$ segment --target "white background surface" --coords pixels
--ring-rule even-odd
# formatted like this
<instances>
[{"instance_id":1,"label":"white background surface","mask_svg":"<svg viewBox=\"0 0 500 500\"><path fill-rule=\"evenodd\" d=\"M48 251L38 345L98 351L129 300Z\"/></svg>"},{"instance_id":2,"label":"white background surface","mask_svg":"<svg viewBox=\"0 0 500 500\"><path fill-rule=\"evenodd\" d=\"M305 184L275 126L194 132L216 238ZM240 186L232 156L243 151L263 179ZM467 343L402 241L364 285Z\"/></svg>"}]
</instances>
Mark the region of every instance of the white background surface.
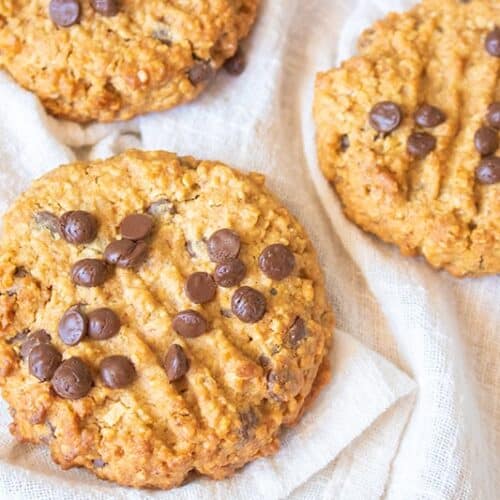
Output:
<instances>
[{"instance_id":1,"label":"white background surface","mask_svg":"<svg viewBox=\"0 0 500 500\"><path fill-rule=\"evenodd\" d=\"M154 496L165 498L273 499L288 496L297 499L369 499L381 497L403 499L496 499L500 490L500 368L499 277L459 280L429 268L422 260L402 258L395 249L369 237L344 219L334 194L318 172L313 146L314 130L310 114L314 75L353 53L357 34L374 20L393 8L400 9L415 3L402 0L310 0L266 0L253 35L247 44L250 65L237 80L221 73L207 93L196 102L168 112L142 117L132 123L86 129L48 119L34 97L20 90L5 77L0 77L0 210L4 210L15 195L35 177L75 155L63 143L78 147L78 152L97 157L110 155L128 145L167 149L266 173L269 185L304 224L317 245L340 329L351 335L337 334L333 353L334 379L301 424L285 436L283 449L276 458L256 462L228 482L198 481L172 493L156 492ZM112 486L79 471L61 473L47 459L43 449L16 445L0 426L0 498L137 498L143 493ZM353 337L391 361L398 370L356 342ZM8 420L5 410L0 410L0 423Z\"/></svg>"}]
</instances>

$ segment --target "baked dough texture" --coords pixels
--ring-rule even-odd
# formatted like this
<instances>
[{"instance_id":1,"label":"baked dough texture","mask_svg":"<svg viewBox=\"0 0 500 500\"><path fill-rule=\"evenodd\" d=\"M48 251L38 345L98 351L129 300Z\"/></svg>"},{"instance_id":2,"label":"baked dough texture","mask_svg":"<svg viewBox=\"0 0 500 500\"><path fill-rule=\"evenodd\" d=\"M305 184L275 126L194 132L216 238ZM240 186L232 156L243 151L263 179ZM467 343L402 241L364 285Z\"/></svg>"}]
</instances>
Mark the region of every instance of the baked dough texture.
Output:
<instances>
[{"instance_id":1,"label":"baked dough texture","mask_svg":"<svg viewBox=\"0 0 500 500\"><path fill-rule=\"evenodd\" d=\"M443 268L457 276L500 273L500 159L495 159L497 183L478 182L478 167L482 158L475 146L475 132L486 124L489 105L500 102L500 31L494 28L500 25L500 3L496 0L424 0L412 10L400 14L392 13L365 31L359 41L359 54L343 63L340 67L318 74L316 82L314 112L317 129L317 148L321 169L340 197L346 215L364 229L398 246L405 255L422 254L435 268ZM390 133L378 132L369 121L370 112L376 104L389 101L398 105L402 115L401 123ZM444 121L435 118L431 128L423 128L417 124L415 113L424 104L436 107L444 114ZM386 110L386 123L398 121ZM490 164L490 182L493 175Z\"/></svg>"},{"instance_id":2,"label":"baked dough texture","mask_svg":"<svg viewBox=\"0 0 500 500\"><path fill-rule=\"evenodd\" d=\"M81 11L78 22L68 27L57 26L49 14L49 0L1 0L0 5L0 66L7 70L20 85L38 95L49 112L56 116L82 122L124 120L145 112L164 110L195 98L209 82L214 71L236 53L240 40L246 37L255 19L260 0L119 0L117 15L106 16L93 9L91 0L78 0Z\"/></svg>"},{"instance_id":3,"label":"baked dough texture","mask_svg":"<svg viewBox=\"0 0 500 500\"><path fill-rule=\"evenodd\" d=\"M81 465L101 478L136 487L171 488L184 482L191 471L219 479L228 476L248 462L278 451L280 430L297 422L309 398L326 379L326 361L333 325L333 314L326 297L323 279L315 252L304 230L264 187L264 177L256 173L244 174L217 162L201 161L164 152L129 151L108 160L65 165L38 179L5 214L0 250L0 387L12 413L11 433L21 441L48 444L54 460L65 469ZM241 239L239 258L247 268L241 286L255 289L266 299L265 315L255 323L245 322L234 314L231 303L237 287L217 287L214 298L203 304L192 303L185 291L187 277L200 272L213 273L215 266L207 251L207 240L220 228L231 228ZM77 357L89 368L93 386L86 396L67 400L54 392L55 384L35 378L20 351L26 336L43 329L50 335L50 340L64 360ZM144 212L153 218L153 230L147 238L148 256L135 267L113 267L104 283L94 287L76 286L70 272L74 263L83 259L101 259L109 243L119 237L119 232L142 231L145 226L120 224L128 216ZM85 313L104 307L112 309L122 323L119 332L109 324L110 335L82 339L74 345L66 345L58 333L62 316L75 305ZM73 245L61 237L47 213L57 216L75 210L90 212L97 222L97 232L84 235L93 241ZM270 245L281 245L293 253L284 279L271 279L260 269L259 257ZM135 380L128 364L126 376L111 382L125 387L108 388L98 371L102 360L112 356L126 356L136 369ZM184 310L194 310L204 317L209 327L202 335L190 338L177 334L173 327L173 317ZM187 359L165 368L165 354L175 344L170 360L182 349ZM266 263L275 273L281 261L271 259ZM207 290L193 286L191 293ZM60 382L63 392L72 393Z\"/></svg>"}]
</instances>

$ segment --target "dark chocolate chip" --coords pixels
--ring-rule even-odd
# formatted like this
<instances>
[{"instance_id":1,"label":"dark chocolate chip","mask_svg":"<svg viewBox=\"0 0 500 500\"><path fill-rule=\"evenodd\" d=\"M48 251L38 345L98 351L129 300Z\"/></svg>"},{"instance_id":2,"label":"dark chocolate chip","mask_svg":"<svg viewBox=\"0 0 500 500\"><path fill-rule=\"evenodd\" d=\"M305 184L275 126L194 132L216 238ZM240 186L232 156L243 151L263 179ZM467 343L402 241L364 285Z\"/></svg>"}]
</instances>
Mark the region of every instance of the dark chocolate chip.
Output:
<instances>
[{"instance_id":1,"label":"dark chocolate chip","mask_svg":"<svg viewBox=\"0 0 500 500\"><path fill-rule=\"evenodd\" d=\"M155 216L159 216L167 213L173 215L177 212L174 204L170 200L163 198L165 199L160 199L150 204L147 210L148 214Z\"/></svg>"},{"instance_id":2,"label":"dark chocolate chip","mask_svg":"<svg viewBox=\"0 0 500 500\"><path fill-rule=\"evenodd\" d=\"M27 269L25 267L21 266L17 266L15 269L14 273L14 277L17 278L23 278L29 275L29 273Z\"/></svg>"},{"instance_id":3,"label":"dark chocolate chip","mask_svg":"<svg viewBox=\"0 0 500 500\"><path fill-rule=\"evenodd\" d=\"M91 373L87 365L78 357L72 357L62 362L55 372L51 382L54 390L59 396L66 399L75 400L85 397L90 391L92 386L92 378Z\"/></svg>"},{"instance_id":4,"label":"dark chocolate chip","mask_svg":"<svg viewBox=\"0 0 500 500\"><path fill-rule=\"evenodd\" d=\"M99 340L103 340L111 338L119 332L121 325L120 319L115 312L108 308L100 308L90 312L88 316L89 325L88 328L88 334L92 339Z\"/></svg>"},{"instance_id":5,"label":"dark chocolate chip","mask_svg":"<svg viewBox=\"0 0 500 500\"><path fill-rule=\"evenodd\" d=\"M62 360L62 356L52 344L42 343L41 344L34 346L31 350L28 357L29 368L29 372L34 376L41 381L46 381L51 379Z\"/></svg>"},{"instance_id":6,"label":"dark chocolate chip","mask_svg":"<svg viewBox=\"0 0 500 500\"><path fill-rule=\"evenodd\" d=\"M205 333L208 329L208 324L204 317L196 311L192 310L186 310L178 313L174 318L172 324L174 330L180 335L187 338L195 338Z\"/></svg>"},{"instance_id":7,"label":"dark chocolate chip","mask_svg":"<svg viewBox=\"0 0 500 500\"><path fill-rule=\"evenodd\" d=\"M495 102L491 104L490 104L487 111L486 119L489 125L493 127L498 130L499 128L500 130L500 102Z\"/></svg>"},{"instance_id":8,"label":"dark chocolate chip","mask_svg":"<svg viewBox=\"0 0 500 500\"><path fill-rule=\"evenodd\" d=\"M474 136L474 144L478 152L483 156L487 156L491 155L495 153L497 149L499 144L498 137L498 133L496 129L487 126L483 126L477 130Z\"/></svg>"},{"instance_id":9,"label":"dark chocolate chip","mask_svg":"<svg viewBox=\"0 0 500 500\"><path fill-rule=\"evenodd\" d=\"M80 310L79 306L74 306L67 310L59 322L58 329L59 336L64 344L73 346L77 344L87 335L88 329L88 319L84 312Z\"/></svg>"},{"instance_id":10,"label":"dark chocolate chip","mask_svg":"<svg viewBox=\"0 0 500 500\"><path fill-rule=\"evenodd\" d=\"M53 22L57 25L63 27L69 27L79 22L81 11L80 3L76 0L51 0L49 6L49 14Z\"/></svg>"},{"instance_id":11,"label":"dark chocolate chip","mask_svg":"<svg viewBox=\"0 0 500 500\"><path fill-rule=\"evenodd\" d=\"M183 349L180 345L176 344L172 344L169 349L165 357L164 362L164 367L168 378L170 382L176 381L184 376L187 372L189 368L189 363Z\"/></svg>"},{"instance_id":12,"label":"dark chocolate chip","mask_svg":"<svg viewBox=\"0 0 500 500\"><path fill-rule=\"evenodd\" d=\"M104 254L105 260L109 263L122 268L129 268L138 266L143 263L147 255L147 246L145 242L141 241L134 241L126 239L116 240L110 243L106 248Z\"/></svg>"},{"instance_id":13,"label":"dark chocolate chip","mask_svg":"<svg viewBox=\"0 0 500 500\"><path fill-rule=\"evenodd\" d=\"M340 150L343 152L347 151L347 150L350 146L350 140L348 135L347 134L343 134L340 138Z\"/></svg>"},{"instance_id":14,"label":"dark chocolate chip","mask_svg":"<svg viewBox=\"0 0 500 500\"><path fill-rule=\"evenodd\" d=\"M417 110L414 115L415 122L420 126L424 128L432 128L437 126L443 123L446 119L446 115L438 108L434 106L427 104L422 104Z\"/></svg>"},{"instance_id":15,"label":"dark chocolate chip","mask_svg":"<svg viewBox=\"0 0 500 500\"><path fill-rule=\"evenodd\" d=\"M289 329L286 335L286 342L291 348L296 348L302 339L303 340L307 335L307 331L304 320L298 316L294 322Z\"/></svg>"},{"instance_id":16,"label":"dark chocolate chip","mask_svg":"<svg viewBox=\"0 0 500 500\"><path fill-rule=\"evenodd\" d=\"M97 234L97 220L93 215L85 211L77 210L79 211L69 211L62 215L60 219L60 232L63 238L68 242L74 244L79 244L88 243L94 240Z\"/></svg>"},{"instance_id":17,"label":"dark chocolate chip","mask_svg":"<svg viewBox=\"0 0 500 500\"><path fill-rule=\"evenodd\" d=\"M51 342L51 338L49 334L44 330L39 330L30 334L21 346L20 350L20 354L23 359L26 359L29 355L32 349L36 346L42 344L48 344Z\"/></svg>"},{"instance_id":18,"label":"dark chocolate chip","mask_svg":"<svg viewBox=\"0 0 500 500\"><path fill-rule=\"evenodd\" d=\"M209 62L205 61L196 61L193 66L189 69L188 75L190 82L195 86L199 84L212 78L214 74L214 71Z\"/></svg>"},{"instance_id":19,"label":"dark chocolate chip","mask_svg":"<svg viewBox=\"0 0 500 500\"><path fill-rule=\"evenodd\" d=\"M259 258L259 266L263 273L270 278L274 280L282 280L289 276L295 267L295 257L288 247L281 244L272 244L264 249Z\"/></svg>"},{"instance_id":20,"label":"dark chocolate chip","mask_svg":"<svg viewBox=\"0 0 500 500\"><path fill-rule=\"evenodd\" d=\"M144 214L133 214L124 218L120 225L120 231L123 238L126 239L136 241L145 239L151 234L153 227L153 220L151 216Z\"/></svg>"},{"instance_id":21,"label":"dark chocolate chip","mask_svg":"<svg viewBox=\"0 0 500 500\"><path fill-rule=\"evenodd\" d=\"M495 184L500 182L500 157L492 156L482 159L479 165L476 169L475 175L477 180L482 184Z\"/></svg>"},{"instance_id":22,"label":"dark chocolate chip","mask_svg":"<svg viewBox=\"0 0 500 500\"><path fill-rule=\"evenodd\" d=\"M207 248L210 259L216 263L221 263L238 257L240 250L241 243L239 235L231 229L226 228L218 230L211 235L207 243Z\"/></svg>"},{"instance_id":23,"label":"dark chocolate chip","mask_svg":"<svg viewBox=\"0 0 500 500\"><path fill-rule=\"evenodd\" d=\"M384 102L377 103L371 110L369 114L369 122L372 127L379 132L386 133L392 132L394 130L400 125L402 118L402 112L400 107L396 103L389 101L382 101Z\"/></svg>"},{"instance_id":24,"label":"dark chocolate chip","mask_svg":"<svg viewBox=\"0 0 500 500\"><path fill-rule=\"evenodd\" d=\"M195 272L187 278L185 286L185 292L188 298L193 302L197 304L201 304L209 302L214 298L217 288L213 278L210 274L203 272Z\"/></svg>"},{"instance_id":25,"label":"dark chocolate chip","mask_svg":"<svg viewBox=\"0 0 500 500\"><path fill-rule=\"evenodd\" d=\"M431 152L435 149L437 141L435 137L425 132L414 132L408 137L407 144L407 150L410 155L419 159L423 159Z\"/></svg>"},{"instance_id":26,"label":"dark chocolate chip","mask_svg":"<svg viewBox=\"0 0 500 500\"><path fill-rule=\"evenodd\" d=\"M59 218L54 214L50 212L46 211L42 211L35 213L34 218L36 224L40 227L49 230L52 234L54 236L59 233L60 228L59 227Z\"/></svg>"},{"instance_id":27,"label":"dark chocolate chip","mask_svg":"<svg viewBox=\"0 0 500 500\"><path fill-rule=\"evenodd\" d=\"M87 287L96 287L102 285L106 280L108 276L108 268L106 264L103 260L95 259L83 259L74 264L71 271L72 280L77 285Z\"/></svg>"},{"instance_id":28,"label":"dark chocolate chip","mask_svg":"<svg viewBox=\"0 0 500 500\"><path fill-rule=\"evenodd\" d=\"M500 27L495 27L487 36L485 42L485 48L489 54L495 57L500 57Z\"/></svg>"},{"instance_id":29,"label":"dark chocolate chip","mask_svg":"<svg viewBox=\"0 0 500 500\"><path fill-rule=\"evenodd\" d=\"M256 323L265 315L267 305L265 297L262 293L248 286L244 286L239 288L233 295L231 305L233 313L242 321L246 323Z\"/></svg>"},{"instance_id":30,"label":"dark chocolate chip","mask_svg":"<svg viewBox=\"0 0 500 500\"><path fill-rule=\"evenodd\" d=\"M113 355L103 359L100 364L100 376L106 386L113 389L126 387L133 382L136 376L136 371L133 363L128 357L120 355Z\"/></svg>"},{"instance_id":31,"label":"dark chocolate chip","mask_svg":"<svg viewBox=\"0 0 500 500\"><path fill-rule=\"evenodd\" d=\"M119 10L118 0L91 0L91 4L94 10L98 13L104 16L109 16L107 17L113 16L117 14Z\"/></svg>"},{"instance_id":32,"label":"dark chocolate chip","mask_svg":"<svg viewBox=\"0 0 500 500\"><path fill-rule=\"evenodd\" d=\"M246 265L239 259L232 259L217 265L214 274L214 278L217 285L227 288L239 285L244 278L246 273Z\"/></svg>"},{"instance_id":33,"label":"dark chocolate chip","mask_svg":"<svg viewBox=\"0 0 500 500\"><path fill-rule=\"evenodd\" d=\"M230 58L225 61L224 66L225 71L229 74L233 76L238 76L242 74L245 69L246 65L246 60L245 55L239 47L235 54Z\"/></svg>"}]
</instances>

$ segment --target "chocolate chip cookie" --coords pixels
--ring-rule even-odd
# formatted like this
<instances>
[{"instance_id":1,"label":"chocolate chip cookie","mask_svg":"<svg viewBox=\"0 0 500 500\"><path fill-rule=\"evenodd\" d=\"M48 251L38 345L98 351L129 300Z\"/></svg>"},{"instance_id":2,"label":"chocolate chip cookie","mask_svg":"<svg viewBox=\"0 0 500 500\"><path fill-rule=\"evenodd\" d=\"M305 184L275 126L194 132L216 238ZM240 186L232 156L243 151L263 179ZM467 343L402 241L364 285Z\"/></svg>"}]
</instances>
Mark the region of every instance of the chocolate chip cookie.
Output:
<instances>
[{"instance_id":1,"label":"chocolate chip cookie","mask_svg":"<svg viewBox=\"0 0 500 500\"><path fill-rule=\"evenodd\" d=\"M225 63L229 73L236 75L244 70L244 56L239 46L241 40L246 37L255 19L260 0L189 0L185 1L89 0L21 0L0 2L0 66L7 70L20 85L37 94L49 112L57 116L81 122L123 120L145 112L164 110L195 98L212 79L217 69Z\"/></svg>"},{"instance_id":2,"label":"chocolate chip cookie","mask_svg":"<svg viewBox=\"0 0 500 500\"><path fill-rule=\"evenodd\" d=\"M250 461L277 451L281 428L297 421L312 390L325 381L325 360L334 323L314 249L303 229L265 188L263 175L240 173L220 163L178 157L171 153L130 151L109 160L63 166L39 179L16 201L5 216L0 247L0 385L12 415L11 431L19 440L48 444L54 460L64 468L84 466L100 477L130 486L168 488L181 484L192 470L216 479L226 477Z\"/></svg>"},{"instance_id":3,"label":"chocolate chip cookie","mask_svg":"<svg viewBox=\"0 0 500 500\"><path fill-rule=\"evenodd\" d=\"M444 268L456 276L500 273L500 158L498 149L500 128L500 4L495 0L425 0L409 12L389 15L364 32L359 41L359 55L343 63L341 67L317 75L314 109L317 132L318 157L324 174L337 191L347 216L363 228L398 246L405 255L422 254L435 268Z\"/></svg>"}]
</instances>

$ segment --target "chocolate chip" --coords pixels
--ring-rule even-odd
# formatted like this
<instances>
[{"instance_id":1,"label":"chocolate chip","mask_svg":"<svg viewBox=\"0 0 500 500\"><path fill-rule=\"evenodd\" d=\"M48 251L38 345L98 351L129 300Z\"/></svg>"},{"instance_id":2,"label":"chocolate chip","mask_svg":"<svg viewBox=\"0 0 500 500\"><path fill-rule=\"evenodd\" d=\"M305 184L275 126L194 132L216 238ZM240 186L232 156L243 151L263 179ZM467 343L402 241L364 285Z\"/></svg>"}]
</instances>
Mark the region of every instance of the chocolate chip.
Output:
<instances>
[{"instance_id":1,"label":"chocolate chip","mask_svg":"<svg viewBox=\"0 0 500 500\"><path fill-rule=\"evenodd\" d=\"M119 10L118 0L91 0L91 4L94 10L98 13L102 15L110 17L116 15Z\"/></svg>"},{"instance_id":2,"label":"chocolate chip","mask_svg":"<svg viewBox=\"0 0 500 500\"><path fill-rule=\"evenodd\" d=\"M94 287L102 285L106 280L108 276L108 268L106 264L103 260L93 259L83 259L74 264L71 271L72 280L77 285L87 287Z\"/></svg>"},{"instance_id":3,"label":"chocolate chip","mask_svg":"<svg viewBox=\"0 0 500 500\"><path fill-rule=\"evenodd\" d=\"M142 240L148 237L152 231L153 227L153 220L151 216L144 214L133 214L124 218L120 225L120 231L123 238L135 241Z\"/></svg>"},{"instance_id":4,"label":"chocolate chip","mask_svg":"<svg viewBox=\"0 0 500 500\"><path fill-rule=\"evenodd\" d=\"M480 163L476 170L475 175L477 180L482 184L495 184L500 182L500 157L492 156L491 157L483 158Z\"/></svg>"},{"instance_id":5,"label":"chocolate chip","mask_svg":"<svg viewBox=\"0 0 500 500\"><path fill-rule=\"evenodd\" d=\"M239 259L232 259L217 265L214 274L214 278L217 285L227 288L239 285L244 278L246 273L246 265Z\"/></svg>"},{"instance_id":6,"label":"chocolate chip","mask_svg":"<svg viewBox=\"0 0 500 500\"><path fill-rule=\"evenodd\" d=\"M23 359L26 359L29 355L32 349L36 346L42 344L47 344L51 342L51 338L49 334L44 330L39 330L30 334L21 346L20 350L20 354Z\"/></svg>"},{"instance_id":7,"label":"chocolate chip","mask_svg":"<svg viewBox=\"0 0 500 500\"><path fill-rule=\"evenodd\" d=\"M88 243L94 240L97 234L97 221L93 215L85 211L77 210L79 211L69 211L62 215L60 219L60 232L63 238L68 242L74 244L79 244Z\"/></svg>"},{"instance_id":8,"label":"chocolate chip","mask_svg":"<svg viewBox=\"0 0 500 500\"><path fill-rule=\"evenodd\" d=\"M163 28L157 28L159 29L155 29L152 33L152 37L158 40L162 43L168 46L172 46L172 41L170 32L167 29Z\"/></svg>"},{"instance_id":9,"label":"chocolate chip","mask_svg":"<svg viewBox=\"0 0 500 500\"><path fill-rule=\"evenodd\" d=\"M344 152L350 147L350 140L348 135L347 134L343 134L340 138L340 149L343 153Z\"/></svg>"},{"instance_id":10,"label":"chocolate chip","mask_svg":"<svg viewBox=\"0 0 500 500\"><path fill-rule=\"evenodd\" d=\"M436 145L436 138L433 136L425 132L413 132L409 137L407 141L407 150L409 154L419 159L423 159L431 152L435 149Z\"/></svg>"},{"instance_id":11,"label":"chocolate chip","mask_svg":"<svg viewBox=\"0 0 500 500\"><path fill-rule=\"evenodd\" d=\"M289 329L286 335L286 342L291 348L296 348L302 339L303 340L307 335L307 331L304 320L298 316L294 322Z\"/></svg>"},{"instance_id":12,"label":"chocolate chip","mask_svg":"<svg viewBox=\"0 0 500 500\"><path fill-rule=\"evenodd\" d=\"M500 129L500 102L495 102L491 104L490 104L487 111L486 119L489 125L497 130Z\"/></svg>"},{"instance_id":13,"label":"chocolate chip","mask_svg":"<svg viewBox=\"0 0 500 500\"><path fill-rule=\"evenodd\" d=\"M240 250L241 243L239 235L230 229L225 228L218 230L211 235L207 243L207 248L210 259L216 263L221 263L238 257Z\"/></svg>"},{"instance_id":14,"label":"chocolate chip","mask_svg":"<svg viewBox=\"0 0 500 500\"><path fill-rule=\"evenodd\" d=\"M196 61L189 71L188 76L191 83L196 86L198 84L208 80L214 75L214 69L210 66L209 62L203 61Z\"/></svg>"},{"instance_id":15,"label":"chocolate chip","mask_svg":"<svg viewBox=\"0 0 500 500\"><path fill-rule=\"evenodd\" d=\"M244 286L239 288L233 295L231 305L233 313L242 321L246 323L256 323L265 315L267 305L265 297L262 293L248 286Z\"/></svg>"},{"instance_id":16,"label":"chocolate chip","mask_svg":"<svg viewBox=\"0 0 500 500\"><path fill-rule=\"evenodd\" d=\"M108 308L101 308L90 312L88 316L88 336L95 340L103 340L111 338L119 332L121 325L120 319L115 312Z\"/></svg>"},{"instance_id":17,"label":"chocolate chip","mask_svg":"<svg viewBox=\"0 0 500 500\"><path fill-rule=\"evenodd\" d=\"M196 311L192 310L186 310L177 314L174 318L172 324L174 330L180 335L187 338L195 338L205 333L208 329L208 324L204 317Z\"/></svg>"},{"instance_id":18,"label":"chocolate chip","mask_svg":"<svg viewBox=\"0 0 500 500\"><path fill-rule=\"evenodd\" d=\"M169 200L164 198L151 203L147 210L150 215L157 216L162 215L167 213L173 215L177 212L174 204Z\"/></svg>"},{"instance_id":19,"label":"chocolate chip","mask_svg":"<svg viewBox=\"0 0 500 500\"><path fill-rule=\"evenodd\" d=\"M499 144L497 130L491 127L483 126L477 130L474 136L474 144L478 152L483 156L488 156L496 152Z\"/></svg>"},{"instance_id":20,"label":"chocolate chip","mask_svg":"<svg viewBox=\"0 0 500 500\"><path fill-rule=\"evenodd\" d=\"M59 218L54 214L50 212L46 211L42 211L35 213L34 218L36 224L40 227L49 230L52 234L54 236L59 233L60 228L59 227Z\"/></svg>"},{"instance_id":21,"label":"chocolate chip","mask_svg":"<svg viewBox=\"0 0 500 500\"><path fill-rule=\"evenodd\" d=\"M224 66L225 71L229 74L233 76L238 76L244 72L246 65L246 59L244 53L239 47L235 54L235 55L225 61Z\"/></svg>"},{"instance_id":22,"label":"chocolate chip","mask_svg":"<svg viewBox=\"0 0 500 500\"><path fill-rule=\"evenodd\" d=\"M203 272L195 272L188 277L185 286L185 292L188 298L193 302L197 304L201 304L209 302L214 298L216 291L216 285L214 279L210 274Z\"/></svg>"},{"instance_id":23,"label":"chocolate chip","mask_svg":"<svg viewBox=\"0 0 500 500\"><path fill-rule=\"evenodd\" d=\"M14 277L17 278L23 278L29 275L29 273L27 269L25 267L21 266L17 266L15 269L14 273Z\"/></svg>"},{"instance_id":24,"label":"chocolate chip","mask_svg":"<svg viewBox=\"0 0 500 500\"><path fill-rule=\"evenodd\" d=\"M495 57L500 57L500 27L495 27L487 36L485 42L485 48L489 54Z\"/></svg>"},{"instance_id":25,"label":"chocolate chip","mask_svg":"<svg viewBox=\"0 0 500 500\"><path fill-rule=\"evenodd\" d=\"M432 128L437 126L441 124L446 121L446 117L444 113L438 108L434 106L427 104L422 104L417 110L414 115L415 122L420 126L424 128Z\"/></svg>"},{"instance_id":26,"label":"chocolate chip","mask_svg":"<svg viewBox=\"0 0 500 500\"><path fill-rule=\"evenodd\" d=\"M274 244L265 248L259 257L259 267L268 277L274 280L282 280L289 276L295 267L295 258L293 254L289 249L289 248L281 244Z\"/></svg>"},{"instance_id":27,"label":"chocolate chip","mask_svg":"<svg viewBox=\"0 0 500 500\"><path fill-rule=\"evenodd\" d=\"M252 407L250 409L244 412L240 413L240 419L242 426L240 429L240 434L244 439L248 439L255 428L258 425L259 421L258 417Z\"/></svg>"},{"instance_id":28,"label":"chocolate chip","mask_svg":"<svg viewBox=\"0 0 500 500\"><path fill-rule=\"evenodd\" d=\"M402 113L400 107L395 103L388 101L384 101L375 105L371 110L369 114L369 122L372 127L379 132L386 133L392 132L394 130L400 125L402 118Z\"/></svg>"},{"instance_id":29,"label":"chocolate chip","mask_svg":"<svg viewBox=\"0 0 500 500\"><path fill-rule=\"evenodd\" d=\"M51 0L49 6L49 14L53 22L57 25L63 27L68 27L79 22L81 12L80 3L76 0Z\"/></svg>"},{"instance_id":30,"label":"chocolate chip","mask_svg":"<svg viewBox=\"0 0 500 500\"><path fill-rule=\"evenodd\" d=\"M141 241L136 242L131 240L123 239L121 240L116 240L110 243L106 248L104 254L105 260L109 263L122 268L129 268L138 266L143 263L147 255L147 246L145 242Z\"/></svg>"},{"instance_id":31,"label":"chocolate chip","mask_svg":"<svg viewBox=\"0 0 500 500\"><path fill-rule=\"evenodd\" d=\"M110 388L122 388L127 386L132 383L136 376L136 371L132 362L128 357L120 355L113 355L103 359L100 364L100 374L104 384Z\"/></svg>"},{"instance_id":32,"label":"chocolate chip","mask_svg":"<svg viewBox=\"0 0 500 500\"><path fill-rule=\"evenodd\" d=\"M51 383L54 390L60 397L67 399L74 400L85 397L89 393L92 386L92 377L88 366L78 357L72 357L62 362L53 375Z\"/></svg>"},{"instance_id":33,"label":"chocolate chip","mask_svg":"<svg viewBox=\"0 0 500 500\"><path fill-rule=\"evenodd\" d=\"M64 344L73 346L77 344L86 336L88 329L88 317L80 310L78 306L74 306L66 311L60 321L58 327L59 336Z\"/></svg>"},{"instance_id":34,"label":"chocolate chip","mask_svg":"<svg viewBox=\"0 0 500 500\"><path fill-rule=\"evenodd\" d=\"M30 374L31 374L41 381L46 381L51 379L62 360L62 356L53 345L47 343L43 343L33 347L30 352L28 357L29 369Z\"/></svg>"},{"instance_id":35,"label":"chocolate chip","mask_svg":"<svg viewBox=\"0 0 500 500\"><path fill-rule=\"evenodd\" d=\"M187 372L189 367L189 363L184 351L180 345L176 344L172 344L169 349L165 357L164 363L164 367L166 371L169 381L172 382L177 380L183 377Z\"/></svg>"},{"instance_id":36,"label":"chocolate chip","mask_svg":"<svg viewBox=\"0 0 500 500\"><path fill-rule=\"evenodd\" d=\"M106 466L106 463L101 459L94 459L92 463L95 468L102 468Z\"/></svg>"}]
</instances>

